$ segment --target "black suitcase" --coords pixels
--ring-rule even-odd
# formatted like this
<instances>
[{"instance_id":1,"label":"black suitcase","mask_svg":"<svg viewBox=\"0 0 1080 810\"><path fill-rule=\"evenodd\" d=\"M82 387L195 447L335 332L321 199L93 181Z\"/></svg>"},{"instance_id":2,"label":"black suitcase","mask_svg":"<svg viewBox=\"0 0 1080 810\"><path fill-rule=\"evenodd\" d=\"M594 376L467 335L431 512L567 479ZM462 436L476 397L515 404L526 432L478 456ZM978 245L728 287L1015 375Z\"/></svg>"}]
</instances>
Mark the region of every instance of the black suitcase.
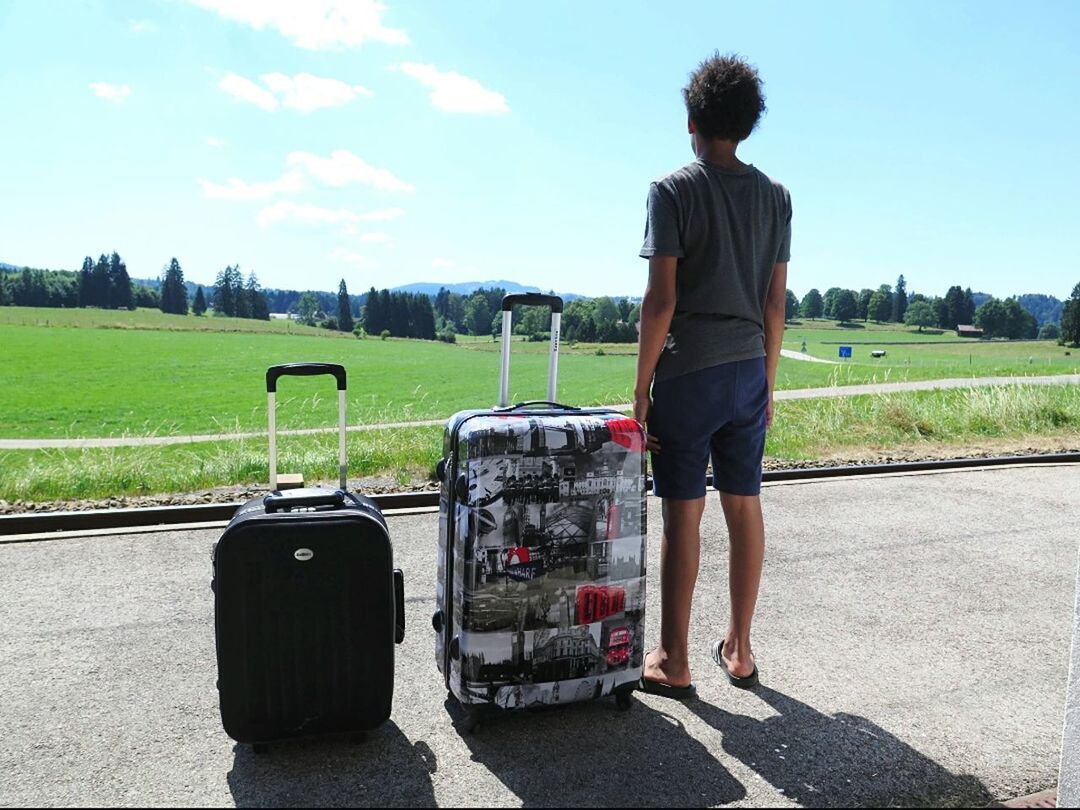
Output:
<instances>
[{"instance_id":1,"label":"black suitcase","mask_svg":"<svg viewBox=\"0 0 1080 810\"><path fill-rule=\"evenodd\" d=\"M224 729L236 742L259 744L295 737L331 733L356 733L374 728L390 717L394 674L394 645L404 638L403 574L393 568L393 552L385 520L372 500L346 491L345 440L345 369L340 365L307 363L271 367L266 374L269 413L271 493L241 506L218 541L213 554L218 687ZM275 403L276 383L279 376L333 374L339 390L340 490L314 487L277 492Z\"/></svg>"},{"instance_id":2,"label":"black suitcase","mask_svg":"<svg viewBox=\"0 0 1080 810\"><path fill-rule=\"evenodd\" d=\"M628 707L642 671L646 574L645 437L641 424L609 408L578 408L555 404L561 301L557 296L509 295L503 300L503 342L499 408L459 412L448 421L444 437L444 459L440 464L440 537L436 591L436 661L450 694L470 711L472 724L481 710L533 708L615 696L620 707ZM511 310L517 302L553 307L547 401L508 406Z\"/></svg>"}]
</instances>

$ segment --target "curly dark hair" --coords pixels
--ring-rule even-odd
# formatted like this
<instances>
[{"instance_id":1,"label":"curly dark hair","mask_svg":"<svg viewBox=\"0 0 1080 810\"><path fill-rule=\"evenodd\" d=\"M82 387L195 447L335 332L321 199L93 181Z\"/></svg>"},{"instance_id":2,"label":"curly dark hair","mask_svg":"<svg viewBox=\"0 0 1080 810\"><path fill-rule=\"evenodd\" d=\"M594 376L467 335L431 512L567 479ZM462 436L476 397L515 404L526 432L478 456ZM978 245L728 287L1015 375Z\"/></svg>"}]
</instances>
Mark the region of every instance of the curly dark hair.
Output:
<instances>
[{"instance_id":1,"label":"curly dark hair","mask_svg":"<svg viewBox=\"0 0 1080 810\"><path fill-rule=\"evenodd\" d=\"M704 61L690 77L689 83L683 90L687 111L698 132L706 137L737 141L747 139L766 110L763 84L755 67L736 54L720 55L718 51L713 57Z\"/></svg>"}]
</instances>

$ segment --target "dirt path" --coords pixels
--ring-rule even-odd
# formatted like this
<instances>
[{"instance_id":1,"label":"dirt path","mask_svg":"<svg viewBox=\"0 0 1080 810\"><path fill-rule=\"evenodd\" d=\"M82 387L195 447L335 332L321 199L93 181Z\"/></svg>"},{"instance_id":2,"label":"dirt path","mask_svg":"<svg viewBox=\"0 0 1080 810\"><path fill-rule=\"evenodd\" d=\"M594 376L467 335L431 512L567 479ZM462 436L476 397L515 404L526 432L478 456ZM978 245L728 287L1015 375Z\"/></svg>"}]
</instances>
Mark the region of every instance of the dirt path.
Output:
<instances>
[{"instance_id":1,"label":"dirt path","mask_svg":"<svg viewBox=\"0 0 1080 810\"><path fill-rule=\"evenodd\" d=\"M775 400L826 398L918 391L1010 385L1080 385L1080 374L1051 376L967 378L859 385L837 386L825 388L795 389L776 391ZM72 449L170 445L266 438L266 432L156 436L134 437L44 439L0 439L0 450ZM350 426L347 431L356 432L388 429L439 426L445 424L445 419L427 420ZM279 431L279 435L307 435L336 432L334 428L312 428ZM606 406L622 411L632 410L632 404L625 403Z\"/></svg>"}]
</instances>

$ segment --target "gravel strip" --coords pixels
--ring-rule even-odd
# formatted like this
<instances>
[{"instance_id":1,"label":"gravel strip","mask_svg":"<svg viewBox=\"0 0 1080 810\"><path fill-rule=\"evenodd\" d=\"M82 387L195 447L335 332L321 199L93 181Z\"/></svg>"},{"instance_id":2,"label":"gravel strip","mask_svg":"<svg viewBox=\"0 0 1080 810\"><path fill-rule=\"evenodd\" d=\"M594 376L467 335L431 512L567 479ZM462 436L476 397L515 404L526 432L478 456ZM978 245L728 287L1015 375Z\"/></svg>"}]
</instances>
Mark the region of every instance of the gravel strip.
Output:
<instances>
[{"instance_id":1,"label":"gravel strip","mask_svg":"<svg viewBox=\"0 0 1080 810\"><path fill-rule=\"evenodd\" d=\"M817 459L797 460L765 458L763 464L765 471L800 469L814 469L937 460L972 459L1011 456L1080 452L1080 441L1068 442L1031 438L1021 442L994 442L982 446L959 448L941 447L894 448L883 450L868 449L861 452L850 452ZM0 514L115 509L241 502L266 493L265 485L237 485L187 493L169 493L153 495L127 495L104 499L85 499L32 502L20 500L10 502L0 499ZM414 479L403 485L394 477L384 475L350 479L348 483L350 491L372 494L438 491L438 481ZM308 483L334 485L336 481L328 480Z\"/></svg>"}]
</instances>

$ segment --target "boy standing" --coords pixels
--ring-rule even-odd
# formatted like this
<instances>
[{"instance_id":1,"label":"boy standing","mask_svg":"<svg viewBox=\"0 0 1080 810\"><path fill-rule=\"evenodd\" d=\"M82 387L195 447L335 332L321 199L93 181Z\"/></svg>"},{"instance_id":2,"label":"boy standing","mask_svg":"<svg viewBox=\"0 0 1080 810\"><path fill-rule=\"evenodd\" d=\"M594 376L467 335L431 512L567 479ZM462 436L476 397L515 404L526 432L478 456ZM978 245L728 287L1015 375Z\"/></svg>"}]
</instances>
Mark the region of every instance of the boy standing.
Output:
<instances>
[{"instance_id":1,"label":"boy standing","mask_svg":"<svg viewBox=\"0 0 1080 810\"><path fill-rule=\"evenodd\" d=\"M786 188L736 157L737 145L749 136L766 108L758 71L738 57L717 55L698 66L684 92L695 161L650 186L645 242L639 254L649 260L649 280L641 307L639 356L635 394L635 417L647 425L653 467L654 493L663 500L664 534L661 552L661 630L659 646L645 656L642 690L679 699L694 698L688 651L689 618L700 558L700 523L705 503L706 468L710 458L730 537L730 622L725 636L713 643L713 657L733 685L749 689L757 683L757 670L750 642L751 622L756 604L764 556L764 528L759 495L766 428L771 424L774 384L783 334L792 206Z\"/></svg>"}]
</instances>

